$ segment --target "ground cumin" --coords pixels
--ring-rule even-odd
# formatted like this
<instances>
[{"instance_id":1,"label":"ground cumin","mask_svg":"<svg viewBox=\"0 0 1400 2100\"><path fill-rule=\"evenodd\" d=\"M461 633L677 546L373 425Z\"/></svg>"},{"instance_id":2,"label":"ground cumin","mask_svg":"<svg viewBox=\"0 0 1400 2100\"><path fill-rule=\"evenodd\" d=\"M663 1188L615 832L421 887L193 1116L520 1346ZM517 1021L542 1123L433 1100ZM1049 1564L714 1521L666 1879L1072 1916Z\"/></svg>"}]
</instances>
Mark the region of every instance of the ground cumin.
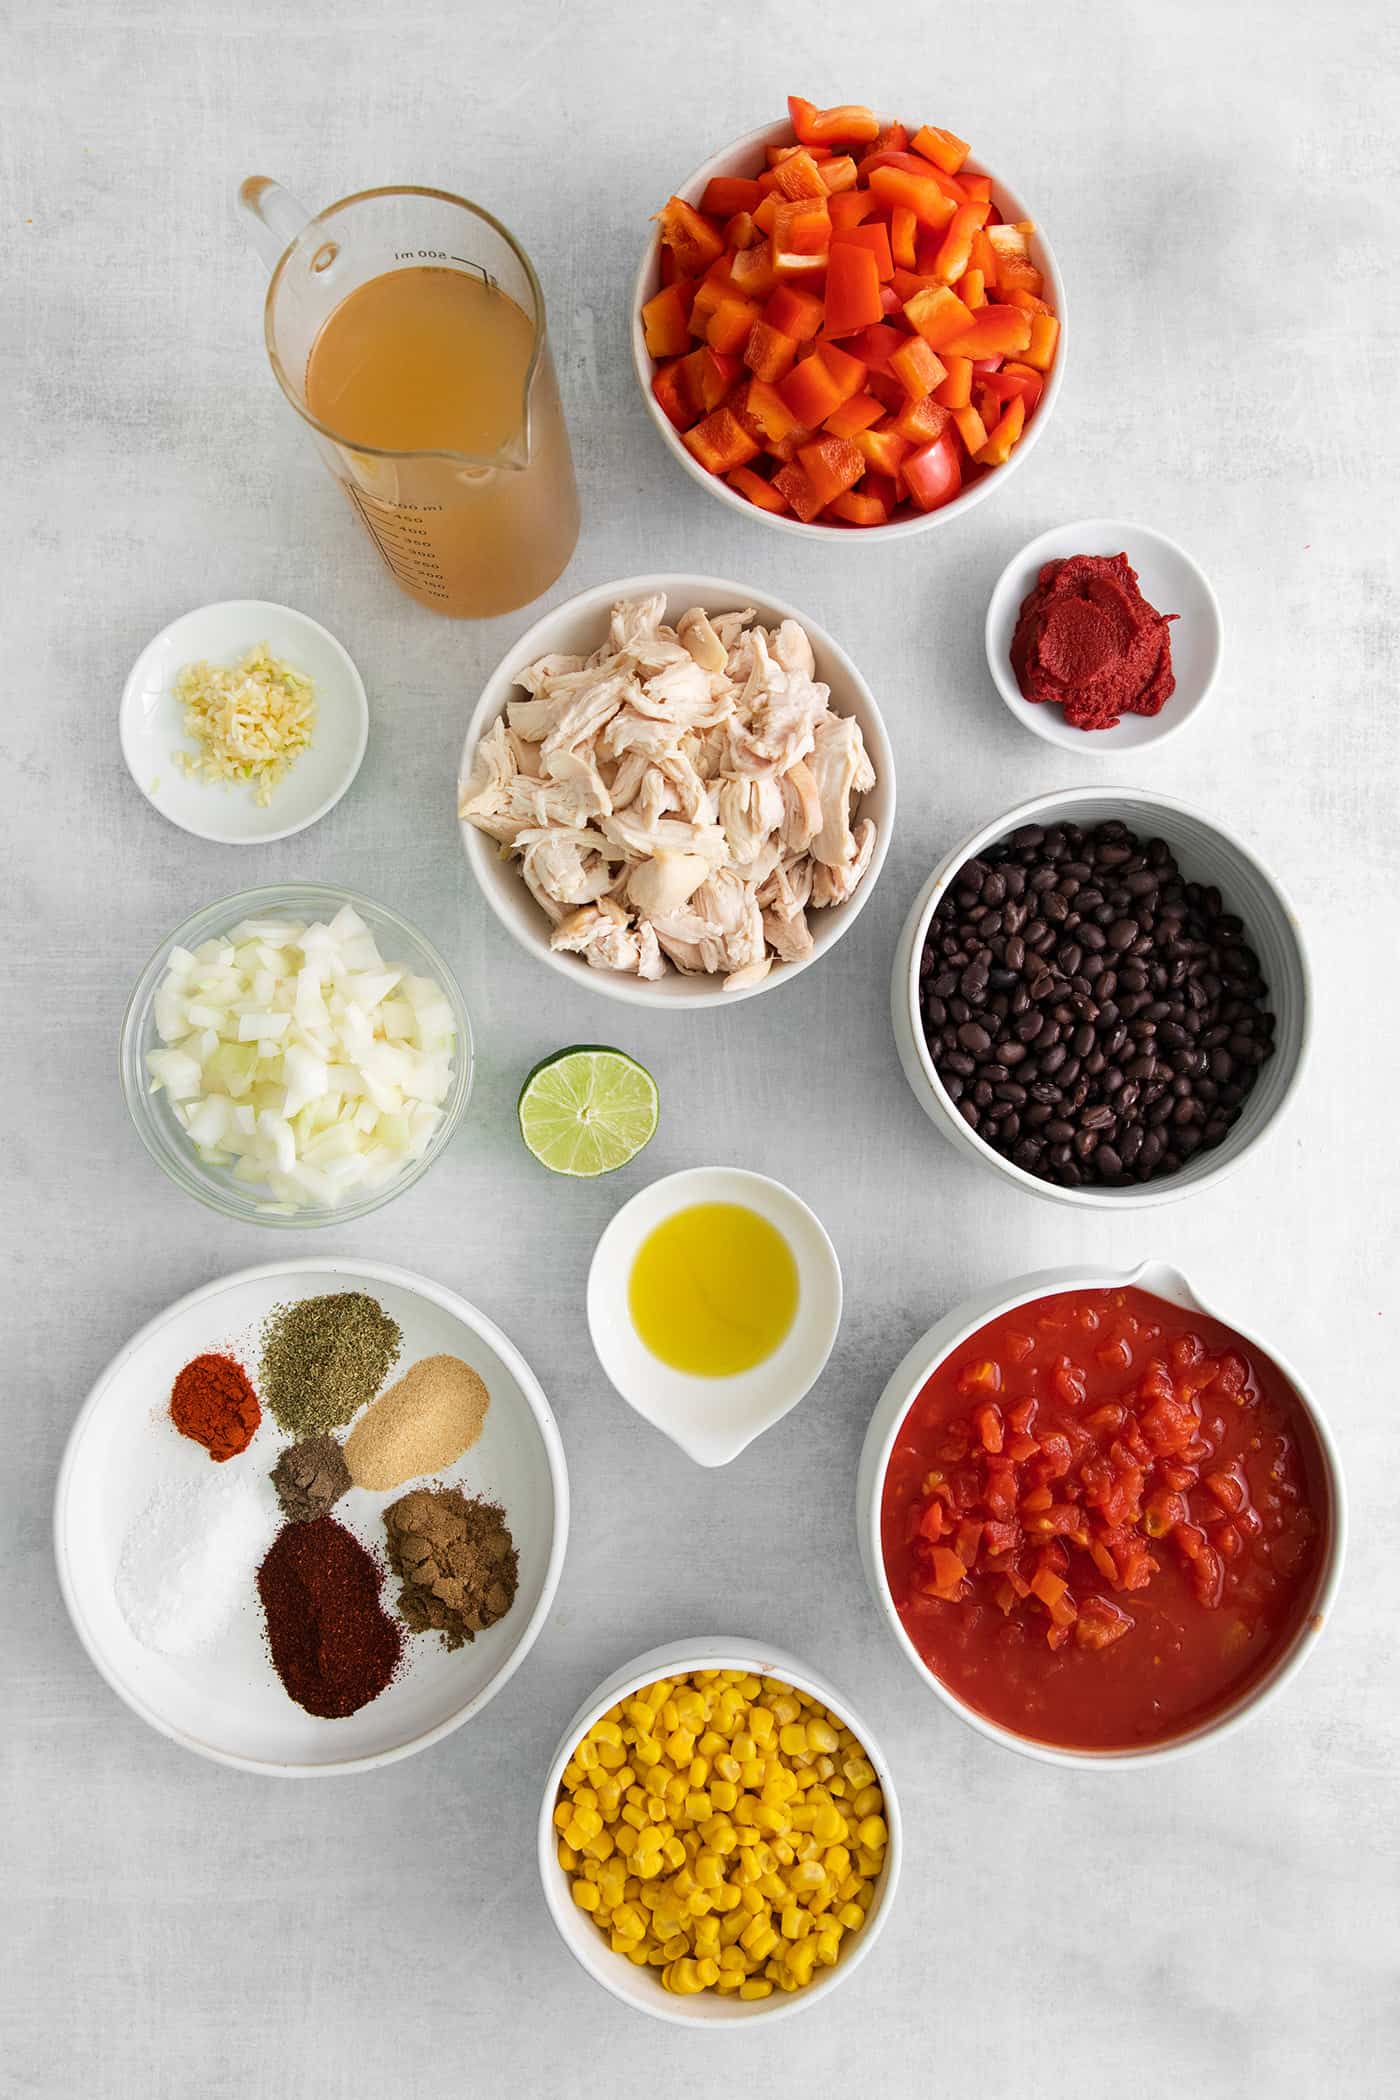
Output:
<instances>
[{"instance_id":1,"label":"ground cumin","mask_svg":"<svg viewBox=\"0 0 1400 2100\"><path fill-rule=\"evenodd\" d=\"M402 1579L397 1611L413 1632L439 1631L447 1648L453 1650L502 1618L513 1604L518 1580L517 1553L501 1506L466 1497L459 1488L411 1490L383 1511L390 1567Z\"/></svg>"}]
</instances>

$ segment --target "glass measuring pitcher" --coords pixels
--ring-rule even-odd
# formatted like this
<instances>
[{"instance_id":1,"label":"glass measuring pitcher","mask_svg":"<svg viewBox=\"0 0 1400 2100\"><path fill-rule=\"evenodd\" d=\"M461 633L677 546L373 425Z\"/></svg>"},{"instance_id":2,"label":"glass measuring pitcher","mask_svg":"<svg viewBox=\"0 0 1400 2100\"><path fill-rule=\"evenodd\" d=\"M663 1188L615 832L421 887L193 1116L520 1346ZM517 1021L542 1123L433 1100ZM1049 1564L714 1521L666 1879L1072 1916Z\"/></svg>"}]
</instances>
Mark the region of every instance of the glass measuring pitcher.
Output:
<instances>
[{"instance_id":1,"label":"glass measuring pitcher","mask_svg":"<svg viewBox=\"0 0 1400 2100\"><path fill-rule=\"evenodd\" d=\"M537 597L559 575L574 549L580 520L570 450L548 344L543 296L531 263L503 226L464 198L417 186L384 188L351 195L313 218L275 181L253 176L242 184L238 199L249 239L272 270L265 306L265 337L272 369L402 590L428 609L460 618L507 613Z\"/></svg>"}]
</instances>

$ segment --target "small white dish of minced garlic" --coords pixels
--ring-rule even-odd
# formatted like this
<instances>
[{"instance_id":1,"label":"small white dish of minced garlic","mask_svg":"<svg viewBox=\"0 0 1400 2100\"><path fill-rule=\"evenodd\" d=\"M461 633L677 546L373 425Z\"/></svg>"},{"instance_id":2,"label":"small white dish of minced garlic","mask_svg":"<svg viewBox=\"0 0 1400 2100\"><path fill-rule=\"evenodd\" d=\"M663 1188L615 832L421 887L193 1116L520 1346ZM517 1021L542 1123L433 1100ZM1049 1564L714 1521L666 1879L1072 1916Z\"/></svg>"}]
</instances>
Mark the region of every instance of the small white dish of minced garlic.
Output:
<instances>
[{"instance_id":1,"label":"small white dish of minced garlic","mask_svg":"<svg viewBox=\"0 0 1400 2100\"><path fill-rule=\"evenodd\" d=\"M368 711L363 681L346 650L325 628L293 608L266 601L234 600L204 606L175 620L148 643L127 678L118 717L123 754L136 785L155 809L184 830L216 843L253 844L287 837L315 823L342 798L359 769L367 743Z\"/></svg>"}]
</instances>

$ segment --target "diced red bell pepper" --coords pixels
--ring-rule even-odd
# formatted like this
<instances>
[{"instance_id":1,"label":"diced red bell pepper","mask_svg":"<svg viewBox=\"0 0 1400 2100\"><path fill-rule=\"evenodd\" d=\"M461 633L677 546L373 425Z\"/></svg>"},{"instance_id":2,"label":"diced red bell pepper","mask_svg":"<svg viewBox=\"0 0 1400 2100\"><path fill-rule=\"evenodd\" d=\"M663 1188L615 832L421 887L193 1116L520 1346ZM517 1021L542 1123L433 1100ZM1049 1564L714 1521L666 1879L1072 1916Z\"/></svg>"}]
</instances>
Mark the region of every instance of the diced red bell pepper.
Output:
<instances>
[{"instance_id":1,"label":"diced red bell pepper","mask_svg":"<svg viewBox=\"0 0 1400 2100\"><path fill-rule=\"evenodd\" d=\"M850 438L880 421L885 412L883 404L869 393L861 393L852 397L826 419L824 427L832 436Z\"/></svg>"},{"instance_id":2,"label":"diced red bell pepper","mask_svg":"<svg viewBox=\"0 0 1400 2100\"><path fill-rule=\"evenodd\" d=\"M690 399L695 416L707 415L724 401L739 375L741 368L738 359L732 355L717 353L707 345L703 345L681 360L681 377Z\"/></svg>"},{"instance_id":3,"label":"diced red bell pepper","mask_svg":"<svg viewBox=\"0 0 1400 2100\"><path fill-rule=\"evenodd\" d=\"M982 418L977 409L968 405L953 411L952 419L964 446L970 456L975 455L987 441L987 432Z\"/></svg>"},{"instance_id":4,"label":"diced red bell pepper","mask_svg":"<svg viewBox=\"0 0 1400 2100\"><path fill-rule=\"evenodd\" d=\"M992 202L992 191L991 178L985 175L971 175L959 170L958 178L969 200Z\"/></svg>"},{"instance_id":5,"label":"diced red bell pepper","mask_svg":"<svg viewBox=\"0 0 1400 2100\"><path fill-rule=\"evenodd\" d=\"M862 389L867 367L832 344L823 344L817 352L796 365L779 386L782 397L797 418L810 426L820 425L846 400Z\"/></svg>"},{"instance_id":6,"label":"diced red bell pepper","mask_svg":"<svg viewBox=\"0 0 1400 2100\"><path fill-rule=\"evenodd\" d=\"M830 215L824 201L815 198L780 201L775 210L770 238L770 253L773 267L779 278L805 275L825 269L832 231Z\"/></svg>"},{"instance_id":7,"label":"diced red bell pepper","mask_svg":"<svg viewBox=\"0 0 1400 2100\"><path fill-rule=\"evenodd\" d=\"M862 430L853 435L853 441L861 451L871 472L888 476L892 483L899 470L902 461L911 449L911 440L892 428Z\"/></svg>"},{"instance_id":8,"label":"diced red bell pepper","mask_svg":"<svg viewBox=\"0 0 1400 2100\"><path fill-rule=\"evenodd\" d=\"M773 382L781 379L791 368L795 360L798 346L793 338L774 328L761 317L753 323L743 354L743 361L759 380Z\"/></svg>"},{"instance_id":9,"label":"diced red bell pepper","mask_svg":"<svg viewBox=\"0 0 1400 2100\"><path fill-rule=\"evenodd\" d=\"M899 168L883 165L872 169L868 178L870 190L890 212L899 207L911 211L919 225L935 228L942 228L952 219L957 206L932 179Z\"/></svg>"},{"instance_id":10,"label":"diced red bell pepper","mask_svg":"<svg viewBox=\"0 0 1400 2100\"><path fill-rule=\"evenodd\" d=\"M1048 371L1054 360L1060 325L1053 313L1037 314L1031 316L1029 341L1024 352L1025 361L1043 371Z\"/></svg>"},{"instance_id":11,"label":"diced red bell pepper","mask_svg":"<svg viewBox=\"0 0 1400 2100\"><path fill-rule=\"evenodd\" d=\"M970 311L976 311L987 303L986 285L982 271L976 268L968 268L957 282L955 287L957 294Z\"/></svg>"},{"instance_id":12,"label":"diced red bell pepper","mask_svg":"<svg viewBox=\"0 0 1400 2100\"><path fill-rule=\"evenodd\" d=\"M734 215L725 223L724 234L727 249L733 252L740 251L758 243L763 237L757 228L750 212L744 210Z\"/></svg>"},{"instance_id":13,"label":"diced red bell pepper","mask_svg":"<svg viewBox=\"0 0 1400 2100\"><path fill-rule=\"evenodd\" d=\"M900 470L903 483L912 499L922 511L931 511L953 500L959 492L962 480L958 446L951 432L946 431L939 438L906 456Z\"/></svg>"},{"instance_id":14,"label":"diced red bell pepper","mask_svg":"<svg viewBox=\"0 0 1400 2100\"><path fill-rule=\"evenodd\" d=\"M992 374L985 375L980 382L980 389L1001 407L1016 397L1025 401L1027 418L1032 414L1039 401L1044 385L1043 375L1028 365L1013 363ZM1120 1343L1118 1347L1126 1353L1126 1343Z\"/></svg>"},{"instance_id":15,"label":"diced red bell pepper","mask_svg":"<svg viewBox=\"0 0 1400 2100\"><path fill-rule=\"evenodd\" d=\"M909 144L909 135L906 127L902 122L894 121L881 132L874 143L875 150L906 151Z\"/></svg>"},{"instance_id":16,"label":"diced red bell pepper","mask_svg":"<svg viewBox=\"0 0 1400 2100\"><path fill-rule=\"evenodd\" d=\"M913 149L949 176L956 176L963 167L971 147L951 132L939 127L923 125L914 134L909 143Z\"/></svg>"},{"instance_id":17,"label":"diced red bell pepper","mask_svg":"<svg viewBox=\"0 0 1400 2100\"><path fill-rule=\"evenodd\" d=\"M756 244L740 249L733 254L730 261L730 277L734 289L743 296L759 301L765 301L778 282L772 263L768 241L763 239Z\"/></svg>"},{"instance_id":18,"label":"diced red bell pepper","mask_svg":"<svg viewBox=\"0 0 1400 2100\"><path fill-rule=\"evenodd\" d=\"M899 295L902 302L906 302L914 297L921 291L932 287L935 280L916 271L910 271L896 265L890 281L891 289Z\"/></svg>"},{"instance_id":19,"label":"diced red bell pepper","mask_svg":"<svg viewBox=\"0 0 1400 2100\"><path fill-rule=\"evenodd\" d=\"M943 283L952 284L964 274L971 264L973 238L985 222L990 206L985 202L970 202L959 206L948 226L933 264L933 274Z\"/></svg>"},{"instance_id":20,"label":"diced red bell pepper","mask_svg":"<svg viewBox=\"0 0 1400 2100\"><path fill-rule=\"evenodd\" d=\"M899 434L917 445L927 445L942 437L949 425L950 414L929 395L919 400L908 402L894 418L892 426Z\"/></svg>"},{"instance_id":21,"label":"diced red bell pepper","mask_svg":"<svg viewBox=\"0 0 1400 2100\"><path fill-rule=\"evenodd\" d=\"M828 507L831 514L854 526L867 527L883 525L889 521L892 507L880 497L863 488L844 492L833 500Z\"/></svg>"},{"instance_id":22,"label":"diced red bell pepper","mask_svg":"<svg viewBox=\"0 0 1400 2100\"><path fill-rule=\"evenodd\" d=\"M683 441L697 461L711 473L722 475L745 464L761 449L728 407L720 407L684 435Z\"/></svg>"},{"instance_id":23,"label":"diced red bell pepper","mask_svg":"<svg viewBox=\"0 0 1400 2100\"><path fill-rule=\"evenodd\" d=\"M831 195L827 204L833 227L833 238L840 233L854 228L870 218L877 208L877 201L871 193L862 189L853 189Z\"/></svg>"},{"instance_id":24,"label":"diced red bell pepper","mask_svg":"<svg viewBox=\"0 0 1400 2100\"><path fill-rule=\"evenodd\" d=\"M866 329L848 339L845 346L849 352L875 371L888 371L892 357L907 339L903 331L882 323Z\"/></svg>"},{"instance_id":25,"label":"diced red bell pepper","mask_svg":"<svg viewBox=\"0 0 1400 2100\"><path fill-rule=\"evenodd\" d=\"M771 173L773 186L783 198L790 200L825 197L826 189L821 169L809 152L801 150L784 159Z\"/></svg>"},{"instance_id":26,"label":"diced red bell pepper","mask_svg":"<svg viewBox=\"0 0 1400 2100\"><path fill-rule=\"evenodd\" d=\"M659 279L663 287L676 281L681 274L673 251L663 244L659 252Z\"/></svg>"},{"instance_id":27,"label":"diced red bell pepper","mask_svg":"<svg viewBox=\"0 0 1400 2100\"><path fill-rule=\"evenodd\" d=\"M993 356L1022 356L1030 344L1032 317L1014 307L990 303L969 318L969 324L944 344L934 344L938 348L945 347L956 355L968 356L975 361Z\"/></svg>"},{"instance_id":28,"label":"diced red bell pepper","mask_svg":"<svg viewBox=\"0 0 1400 2100\"><path fill-rule=\"evenodd\" d=\"M822 506L804 469L793 461L786 465L773 477L772 486L784 499L802 522L811 522L818 514Z\"/></svg>"},{"instance_id":29,"label":"diced red bell pepper","mask_svg":"<svg viewBox=\"0 0 1400 2100\"><path fill-rule=\"evenodd\" d=\"M907 339L890 360L890 372L902 382L909 399L918 400L931 393L946 375L946 368L936 354L920 336L914 335Z\"/></svg>"},{"instance_id":30,"label":"diced red bell pepper","mask_svg":"<svg viewBox=\"0 0 1400 2100\"><path fill-rule=\"evenodd\" d=\"M900 381L888 370L882 372L871 369L867 376L866 389L882 402L890 415L897 415L907 403L908 397ZM858 342L861 338L853 338L851 342Z\"/></svg>"},{"instance_id":31,"label":"diced red bell pepper","mask_svg":"<svg viewBox=\"0 0 1400 2100\"><path fill-rule=\"evenodd\" d=\"M870 497L880 502L889 514L893 513L899 501L899 493L894 476L875 471L872 467L858 486L856 493Z\"/></svg>"},{"instance_id":32,"label":"diced red bell pepper","mask_svg":"<svg viewBox=\"0 0 1400 2100\"><path fill-rule=\"evenodd\" d=\"M830 146L838 143L870 143L879 136L880 126L874 114L869 108L859 105L844 105L821 109L803 98L788 96L787 102L794 135L801 144Z\"/></svg>"},{"instance_id":33,"label":"diced red bell pepper","mask_svg":"<svg viewBox=\"0 0 1400 2100\"><path fill-rule=\"evenodd\" d=\"M779 203L783 201L775 191L768 191L762 198L751 214L755 226L766 236L770 235Z\"/></svg>"},{"instance_id":34,"label":"diced red bell pepper","mask_svg":"<svg viewBox=\"0 0 1400 2100\"><path fill-rule=\"evenodd\" d=\"M959 340L975 323L975 317L951 289L944 286L929 286L917 292L905 303L904 314L911 328L935 351L949 349L958 354L973 354L962 352Z\"/></svg>"},{"instance_id":35,"label":"diced red bell pepper","mask_svg":"<svg viewBox=\"0 0 1400 2100\"><path fill-rule=\"evenodd\" d=\"M1008 403L995 427L975 456L979 465L996 466L1005 464L1022 434L1026 416L1026 407L1023 399L1018 398Z\"/></svg>"},{"instance_id":36,"label":"diced red bell pepper","mask_svg":"<svg viewBox=\"0 0 1400 2100\"><path fill-rule=\"evenodd\" d=\"M846 238L832 246L829 254L824 301L824 334L836 337L847 336L865 327L878 324L883 317L878 260L871 249Z\"/></svg>"},{"instance_id":37,"label":"diced red bell pepper","mask_svg":"<svg viewBox=\"0 0 1400 2100\"><path fill-rule=\"evenodd\" d=\"M890 245L894 264L911 272L915 269L917 221L912 211L903 206L898 206L890 213Z\"/></svg>"},{"instance_id":38,"label":"diced red bell pepper","mask_svg":"<svg viewBox=\"0 0 1400 2100\"><path fill-rule=\"evenodd\" d=\"M651 384L652 394L672 425L679 430L685 430L697 417L681 367L683 360L677 359L660 365L654 375Z\"/></svg>"},{"instance_id":39,"label":"diced red bell pepper","mask_svg":"<svg viewBox=\"0 0 1400 2100\"><path fill-rule=\"evenodd\" d=\"M745 427L765 449L771 450L789 438L797 437L800 442L807 442L811 430L794 415L773 383L756 378L735 393L729 404Z\"/></svg>"},{"instance_id":40,"label":"diced red bell pepper","mask_svg":"<svg viewBox=\"0 0 1400 2100\"><path fill-rule=\"evenodd\" d=\"M985 226L974 235L971 248L971 265L979 269L982 273L985 286L990 290L997 287L997 255L989 240Z\"/></svg>"},{"instance_id":41,"label":"diced red bell pepper","mask_svg":"<svg viewBox=\"0 0 1400 2100\"><path fill-rule=\"evenodd\" d=\"M772 326L800 343L816 337L820 331L824 317L823 303L819 295L795 285L779 283L765 306L764 319Z\"/></svg>"},{"instance_id":42,"label":"diced red bell pepper","mask_svg":"<svg viewBox=\"0 0 1400 2100\"><path fill-rule=\"evenodd\" d=\"M855 193L859 179L856 161L850 155L835 155L819 164L822 182L831 201L838 195Z\"/></svg>"},{"instance_id":43,"label":"diced red bell pepper","mask_svg":"<svg viewBox=\"0 0 1400 2100\"><path fill-rule=\"evenodd\" d=\"M662 359L684 354L690 348L690 333L688 323L690 300L678 282L665 287L643 305L642 316L647 349L653 358Z\"/></svg>"},{"instance_id":44,"label":"diced red bell pepper","mask_svg":"<svg viewBox=\"0 0 1400 2100\"><path fill-rule=\"evenodd\" d=\"M832 436L819 439L801 448L798 459L823 507L835 497L855 485L864 473L866 464L863 454L848 439Z\"/></svg>"},{"instance_id":45,"label":"diced red bell pepper","mask_svg":"<svg viewBox=\"0 0 1400 2100\"><path fill-rule=\"evenodd\" d=\"M734 469L724 477L727 484L760 509L776 514L785 512L788 506L781 493L769 482L747 466Z\"/></svg>"},{"instance_id":46,"label":"diced red bell pepper","mask_svg":"<svg viewBox=\"0 0 1400 2100\"><path fill-rule=\"evenodd\" d=\"M706 339L712 348L721 354L736 355L743 353L756 323L760 320L760 309L757 304L736 294L724 295L709 318L706 328Z\"/></svg>"},{"instance_id":47,"label":"diced red bell pepper","mask_svg":"<svg viewBox=\"0 0 1400 2100\"><path fill-rule=\"evenodd\" d=\"M701 198L700 209L705 213L726 220L741 212L752 213L760 201L761 192L757 179L739 176L717 176L710 179Z\"/></svg>"},{"instance_id":48,"label":"diced red bell pepper","mask_svg":"<svg viewBox=\"0 0 1400 2100\"><path fill-rule=\"evenodd\" d=\"M724 244L721 235L695 208L679 198L672 196L656 216L659 223L661 240L674 253L681 275L698 275L724 254Z\"/></svg>"},{"instance_id":49,"label":"diced red bell pepper","mask_svg":"<svg viewBox=\"0 0 1400 2100\"><path fill-rule=\"evenodd\" d=\"M889 230L883 222L876 221L844 229L833 228L833 250L842 245L854 245L867 248L875 256L879 280L883 284L893 276L894 265Z\"/></svg>"}]
</instances>

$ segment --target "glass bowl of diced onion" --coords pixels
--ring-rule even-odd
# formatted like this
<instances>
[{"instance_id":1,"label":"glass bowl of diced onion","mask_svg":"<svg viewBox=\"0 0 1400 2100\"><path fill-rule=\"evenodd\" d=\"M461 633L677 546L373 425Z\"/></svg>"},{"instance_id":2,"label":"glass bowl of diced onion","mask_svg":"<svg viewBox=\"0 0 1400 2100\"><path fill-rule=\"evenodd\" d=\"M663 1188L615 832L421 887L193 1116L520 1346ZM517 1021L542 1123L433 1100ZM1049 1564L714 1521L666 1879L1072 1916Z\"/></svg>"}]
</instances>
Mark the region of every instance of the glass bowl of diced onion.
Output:
<instances>
[{"instance_id":1,"label":"glass bowl of diced onion","mask_svg":"<svg viewBox=\"0 0 1400 2100\"><path fill-rule=\"evenodd\" d=\"M359 895L327 885L287 884L242 891L197 911L160 944L135 986L120 1033L120 1073L127 1105L143 1144L175 1184L205 1205L241 1222L292 1228L351 1222L384 1205L418 1180L451 1142L470 1098L474 1061L471 1025L456 977L432 943L400 914ZM285 937L287 928L313 929L307 950ZM231 999L236 980L255 997Z\"/></svg>"}]
</instances>

